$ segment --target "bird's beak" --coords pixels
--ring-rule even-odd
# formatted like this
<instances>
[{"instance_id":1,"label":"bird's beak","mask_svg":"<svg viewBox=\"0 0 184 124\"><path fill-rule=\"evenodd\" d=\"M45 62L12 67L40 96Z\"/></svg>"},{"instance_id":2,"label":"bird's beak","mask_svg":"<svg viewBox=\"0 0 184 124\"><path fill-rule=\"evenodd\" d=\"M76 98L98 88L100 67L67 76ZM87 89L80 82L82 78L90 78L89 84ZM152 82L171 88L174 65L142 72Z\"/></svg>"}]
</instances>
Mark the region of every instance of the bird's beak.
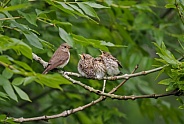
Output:
<instances>
[{"instance_id":1,"label":"bird's beak","mask_svg":"<svg viewBox=\"0 0 184 124\"><path fill-rule=\"evenodd\" d=\"M79 54L80 57L83 57L81 56L83 55Z\"/></svg>"},{"instance_id":2,"label":"bird's beak","mask_svg":"<svg viewBox=\"0 0 184 124\"><path fill-rule=\"evenodd\" d=\"M100 49L101 54L103 54L105 53L101 50Z\"/></svg>"},{"instance_id":3,"label":"bird's beak","mask_svg":"<svg viewBox=\"0 0 184 124\"><path fill-rule=\"evenodd\" d=\"M82 60L84 58L83 55L79 54L79 55L81 58Z\"/></svg>"},{"instance_id":4,"label":"bird's beak","mask_svg":"<svg viewBox=\"0 0 184 124\"><path fill-rule=\"evenodd\" d=\"M68 45L67 47L68 49L72 49L72 46Z\"/></svg>"}]
</instances>

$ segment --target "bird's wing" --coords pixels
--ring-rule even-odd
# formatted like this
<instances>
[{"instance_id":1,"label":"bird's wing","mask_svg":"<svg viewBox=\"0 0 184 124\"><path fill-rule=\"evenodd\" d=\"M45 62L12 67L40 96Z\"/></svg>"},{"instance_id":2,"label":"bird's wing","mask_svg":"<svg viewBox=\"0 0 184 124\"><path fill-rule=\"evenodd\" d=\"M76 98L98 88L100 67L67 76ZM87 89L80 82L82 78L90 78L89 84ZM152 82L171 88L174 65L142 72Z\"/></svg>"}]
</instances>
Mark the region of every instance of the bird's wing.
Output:
<instances>
[{"instance_id":1,"label":"bird's wing","mask_svg":"<svg viewBox=\"0 0 184 124\"><path fill-rule=\"evenodd\" d=\"M117 60L117 62L120 67L121 69L122 67L121 63Z\"/></svg>"},{"instance_id":2,"label":"bird's wing","mask_svg":"<svg viewBox=\"0 0 184 124\"><path fill-rule=\"evenodd\" d=\"M69 58L68 52L60 51L62 52L55 52L51 59L50 58L49 65L52 66L52 69L57 67L57 66L61 65L66 62Z\"/></svg>"},{"instance_id":3,"label":"bird's wing","mask_svg":"<svg viewBox=\"0 0 184 124\"><path fill-rule=\"evenodd\" d=\"M114 57L112 55L112 59L117 62L120 68L122 68L122 66L120 62Z\"/></svg>"}]
</instances>

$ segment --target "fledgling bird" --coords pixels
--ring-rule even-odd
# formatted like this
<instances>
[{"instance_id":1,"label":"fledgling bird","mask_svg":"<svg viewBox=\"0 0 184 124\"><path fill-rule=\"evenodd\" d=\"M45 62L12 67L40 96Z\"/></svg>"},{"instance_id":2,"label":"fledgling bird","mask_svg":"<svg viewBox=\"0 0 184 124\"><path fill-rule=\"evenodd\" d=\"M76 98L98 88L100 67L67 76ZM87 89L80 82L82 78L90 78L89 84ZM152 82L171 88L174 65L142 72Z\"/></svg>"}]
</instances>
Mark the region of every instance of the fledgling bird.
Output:
<instances>
[{"instance_id":1,"label":"fledgling bird","mask_svg":"<svg viewBox=\"0 0 184 124\"><path fill-rule=\"evenodd\" d=\"M47 66L43 73L41 74L47 74L48 72L49 71L55 68L62 68L68 64L70 58L70 54L69 50L71 47L66 43L62 43L64 44L61 44L59 48L55 51L53 55L49 61Z\"/></svg>"},{"instance_id":2,"label":"fledgling bird","mask_svg":"<svg viewBox=\"0 0 184 124\"><path fill-rule=\"evenodd\" d=\"M107 52L101 51L102 54L100 56L102 59L105 65L106 69L108 75L113 76L118 75L120 72L119 67L122 68L122 66L120 62L114 57L109 53Z\"/></svg>"},{"instance_id":3,"label":"fledgling bird","mask_svg":"<svg viewBox=\"0 0 184 124\"><path fill-rule=\"evenodd\" d=\"M91 55L87 54L83 54L81 55L79 54L81 58L78 63L78 72L83 76L89 78L94 78L95 77L94 66L93 65L94 59Z\"/></svg>"},{"instance_id":4,"label":"fledgling bird","mask_svg":"<svg viewBox=\"0 0 184 124\"><path fill-rule=\"evenodd\" d=\"M101 79L105 76L106 72L106 68L104 62L101 57L96 57L94 60L94 68L95 76L97 79Z\"/></svg>"}]
</instances>

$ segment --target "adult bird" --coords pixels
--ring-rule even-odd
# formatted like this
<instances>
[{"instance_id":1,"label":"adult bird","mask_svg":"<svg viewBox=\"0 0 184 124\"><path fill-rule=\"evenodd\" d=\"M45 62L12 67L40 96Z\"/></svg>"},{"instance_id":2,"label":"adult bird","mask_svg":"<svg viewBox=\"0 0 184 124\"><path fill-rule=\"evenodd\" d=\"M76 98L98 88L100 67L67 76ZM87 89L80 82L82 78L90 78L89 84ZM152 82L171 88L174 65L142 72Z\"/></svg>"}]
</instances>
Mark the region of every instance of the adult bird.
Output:
<instances>
[{"instance_id":1,"label":"adult bird","mask_svg":"<svg viewBox=\"0 0 184 124\"><path fill-rule=\"evenodd\" d=\"M66 43L62 43L64 44L61 44L59 48L55 51L53 55L49 61L47 66L45 70L44 70L42 74L46 74L51 70L55 68L62 68L67 65L70 59L70 54L69 50L71 47Z\"/></svg>"}]
</instances>

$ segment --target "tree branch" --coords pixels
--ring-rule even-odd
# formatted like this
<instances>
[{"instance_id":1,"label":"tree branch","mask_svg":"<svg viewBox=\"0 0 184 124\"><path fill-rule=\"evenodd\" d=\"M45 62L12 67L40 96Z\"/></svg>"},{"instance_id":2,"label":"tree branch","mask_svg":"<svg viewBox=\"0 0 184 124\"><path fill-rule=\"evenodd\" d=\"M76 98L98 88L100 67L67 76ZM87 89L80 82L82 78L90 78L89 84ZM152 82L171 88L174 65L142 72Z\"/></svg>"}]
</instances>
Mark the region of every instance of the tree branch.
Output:
<instances>
[{"instance_id":1,"label":"tree branch","mask_svg":"<svg viewBox=\"0 0 184 124\"><path fill-rule=\"evenodd\" d=\"M167 66L167 65L153 69L149 70L136 73L134 72L138 69L138 65L136 65L136 66L132 72L131 74L127 74L120 76L109 77L105 78L110 80L113 79L113 80L122 79L122 77L126 79L116 87L112 89L112 91L108 93L106 93L102 91L94 89L94 88L82 83L81 82L74 79L68 76L69 75L80 77L81 77L81 75L77 73L69 72L59 71L63 76L74 84L75 84L79 85L85 89L98 95L109 97L115 99L115 98L118 99L124 99L124 96L112 94L113 92L117 91L117 89L121 87L127 80L133 77L144 75L158 71L162 69L166 66ZM44 64L48 62L46 62L39 57L35 54L34 53L33 59L37 60L38 61L42 64L44 65ZM182 57L177 60L181 60L184 58ZM126 98L130 99L133 97L127 97Z\"/></svg>"},{"instance_id":2,"label":"tree branch","mask_svg":"<svg viewBox=\"0 0 184 124\"><path fill-rule=\"evenodd\" d=\"M85 105L77 107L78 108L66 110L59 114L57 114L49 116L44 116L29 118L14 118L12 119L16 122L36 121L37 120L45 120L62 117L65 117L71 114L75 113L98 103L104 100L108 97L117 99L122 100L126 100L130 99L133 100L143 98L156 98L168 96L175 95L177 95L181 92L178 90L176 90L168 93L158 94L145 95L135 96L134 95L130 96L123 96L112 94L115 92L127 81L132 77L143 75L151 73L158 71L162 69L166 66L165 64L165 66L153 69L146 71L139 72L137 73L133 73L137 70L138 66L137 65L131 74L127 74L120 76L115 76L118 77L114 79L121 79L122 77L126 79L125 80L117 86L110 91L111 92L105 93L99 90L95 90L95 89L84 84L79 81L77 81L69 77L70 74L74 76L81 77L80 75L76 73L66 72L62 72L63 76L75 84L77 84L83 87L88 90L97 94L101 95L99 98L94 101L91 102ZM39 59L34 59L41 63L45 63L39 56ZM34 55L33 58L35 57L38 58L38 56ZM106 79L110 79L113 77L108 77ZM180 58L183 59L183 58L184 57Z\"/></svg>"},{"instance_id":3,"label":"tree branch","mask_svg":"<svg viewBox=\"0 0 184 124\"><path fill-rule=\"evenodd\" d=\"M77 112L80 111L84 110L84 109L96 104L106 99L108 96L112 98L116 98L120 100L126 100L130 99L133 100L143 98L156 98L168 96L173 95L177 95L179 92L179 90L173 91L168 93L162 94L153 94L149 95L133 96L135 95L131 96L122 96L111 94L115 92L116 92L118 88L119 88L127 81L128 81L129 78L125 79L124 81L114 88L109 92L108 93L104 93L100 91L101 93L101 95L108 95L106 96L101 96L97 99L96 100L89 103L83 106L80 106L74 109L71 109L63 111L62 113L49 116L46 115L44 116L29 118L13 118L15 122L25 122L30 121L45 120L57 118L61 117L65 117L72 114ZM136 68L133 70L132 75L135 72L138 67L137 65ZM66 74L65 76L67 76Z\"/></svg>"},{"instance_id":4,"label":"tree branch","mask_svg":"<svg viewBox=\"0 0 184 124\"><path fill-rule=\"evenodd\" d=\"M78 107L74 109L66 110L59 114L48 116L44 115L46 116L35 117L31 118L22 118L24 117L18 118L14 118L12 119L16 122L26 122L31 121L46 120L55 118L64 117L65 117L69 115L85 109L86 108L87 108L100 102L106 99L106 96L100 96L99 98L94 101L91 102L85 105L81 106ZM123 84L129 79L125 79L123 82L116 87L112 89L109 93L109 94L115 92L118 88L122 86L122 84ZM75 80L71 78L67 75L63 75L67 77L65 78L70 78L70 80L74 80L74 82L76 82ZM136 69L135 68L133 72L135 72ZM82 84L81 82L77 81L77 82Z\"/></svg>"},{"instance_id":5,"label":"tree branch","mask_svg":"<svg viewBox=\"0 0 184 124\"><path fill-rule=\"evenodd\" d=\"M118 76L115 76L111 77L113 76L107 77L105 77L99 80L111 80L125 79L139 76L146 75L150 73L152 73L160 70L164 68L166 66L161 66L163 67L159 67L154 69L149 70L136 73L130 74L126 74ZM33 59L39 62L43 65L44 69L46 67L48 63L41 59L42 58L36 55L37 54L32 53L33 57ZM64 75L71 76L81 77L86 78L81 75L77 73L71 72L65 72L61 70L61 71L58 72ZM93 78L98 80L100 79L95 78Z\"/></svg>"},{"instance_id":6,"label":"tree branch","mask_svg":"<svg viewBox=\"0 0 184 124\"><path fill-rule=\"evenodd\" d=\"M40 57L33 53L32 54L33 59L39 62L43 65L44 68L46 68L48 64L48 62L46 62Z\"/></svg>"}]
</instances>

